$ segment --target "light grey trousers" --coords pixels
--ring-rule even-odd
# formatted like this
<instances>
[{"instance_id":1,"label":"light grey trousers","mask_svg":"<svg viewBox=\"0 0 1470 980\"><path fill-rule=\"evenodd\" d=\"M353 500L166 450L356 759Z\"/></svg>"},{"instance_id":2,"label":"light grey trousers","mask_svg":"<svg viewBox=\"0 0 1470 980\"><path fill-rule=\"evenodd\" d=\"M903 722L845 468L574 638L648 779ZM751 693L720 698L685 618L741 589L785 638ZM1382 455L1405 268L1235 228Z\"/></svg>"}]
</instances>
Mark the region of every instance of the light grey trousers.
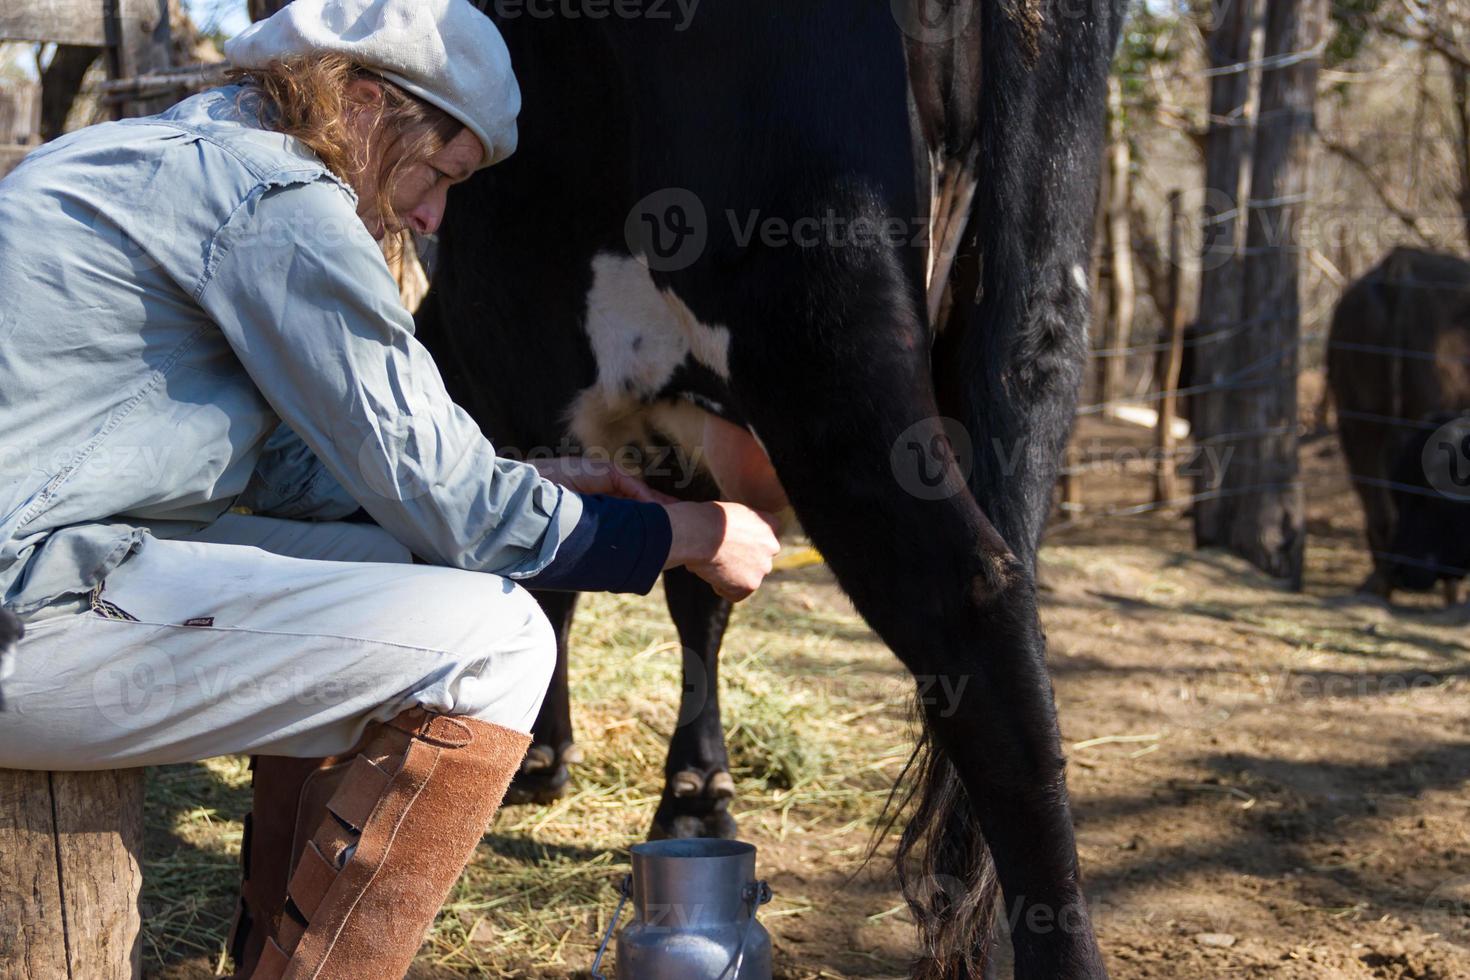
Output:
<instances>
[{"instance_id":1,"label":"light grey trousers","mask_svg":"<svg viewBox=\"0 0 1470 980\"><path fill-rule=\"evenodd\" d=\"M232 514L188 539L150 539L104 583L97 603L46 611L27 624L13 676L6 682L7 711L0 712L0 768L86 770L180 763L233 753L312 757L344 753L358 742L367 726L417 705L530 732L556 661L554 631L529 592L495 575L411 563L411 555L379 527L345 523L306 523Z\"/></svg>"}]
</instances>

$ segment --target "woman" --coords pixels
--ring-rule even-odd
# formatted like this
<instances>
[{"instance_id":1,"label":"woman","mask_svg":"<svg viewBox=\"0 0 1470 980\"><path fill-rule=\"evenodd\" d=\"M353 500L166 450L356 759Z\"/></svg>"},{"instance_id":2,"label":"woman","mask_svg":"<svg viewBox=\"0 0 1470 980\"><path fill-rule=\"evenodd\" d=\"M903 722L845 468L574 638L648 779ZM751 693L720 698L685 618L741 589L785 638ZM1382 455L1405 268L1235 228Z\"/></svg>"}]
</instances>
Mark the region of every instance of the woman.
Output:
<instances>
[{"instance_id":1,"label":"woman","mask_svg":"<svg viewBox=\"0 0 1470 980\"><path fill-rule=\"evenodd\" d=\"M445 392L435 366L417 341L375 240L402 227L433 233L451 185L513 152L519 97L505 45L489 20L463 0L300 0L231 42L237 83L190 99L157 117L91 127L36 151L0 187L0 595L25 624L0 716L0 768L88 769L167 764L238 752L255 754L255 809L248 823L242 908L232 947L240 976L400 977L493 814L522 756L555 658L551 628L523 587L648 592L662 569L684 564L732 599L749 594L769 570L777 545L767 518L734 504L677 504L609 468L563 460L536 468L502 459Z\"/></svg>"}]
</instances>

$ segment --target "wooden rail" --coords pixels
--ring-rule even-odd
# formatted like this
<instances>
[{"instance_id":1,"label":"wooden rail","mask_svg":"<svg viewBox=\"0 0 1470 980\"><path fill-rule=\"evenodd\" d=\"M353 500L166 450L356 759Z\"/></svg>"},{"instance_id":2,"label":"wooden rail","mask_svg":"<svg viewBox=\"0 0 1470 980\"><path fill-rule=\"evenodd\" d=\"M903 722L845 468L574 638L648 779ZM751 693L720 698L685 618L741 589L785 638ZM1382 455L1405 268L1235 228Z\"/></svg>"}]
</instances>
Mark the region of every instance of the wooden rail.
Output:
<instances>
[{"instance_id":1,"label":"wooden rail","mask_svg":"<svg viewBox=\"0 0 1470 980\"><path fill-rule=\"evenodd\" d=\"M126 79L169 69L171 54L168 0L13 0L0 4L0 41L26 41L100 48L106 54L108 75L114 79ZM0 144L0 177L9 172L24 154L26 148ZM153 111L156 107L144 102L125 102L114 106L119 117Z\"/></svg>"},{"instance_id":2,"label":"wooden rail","mask_svg":"<svg viewBox=\"0 0 1470 980\"><path fill-rule=\"evenodd\" d=\"M23 3L10 3L0 7L0 39L46 42L104 47L114 44L109 21L115 22L120 15L117 2L101 3L96 0L27 0Z\"/></svg>"}]
</instances>

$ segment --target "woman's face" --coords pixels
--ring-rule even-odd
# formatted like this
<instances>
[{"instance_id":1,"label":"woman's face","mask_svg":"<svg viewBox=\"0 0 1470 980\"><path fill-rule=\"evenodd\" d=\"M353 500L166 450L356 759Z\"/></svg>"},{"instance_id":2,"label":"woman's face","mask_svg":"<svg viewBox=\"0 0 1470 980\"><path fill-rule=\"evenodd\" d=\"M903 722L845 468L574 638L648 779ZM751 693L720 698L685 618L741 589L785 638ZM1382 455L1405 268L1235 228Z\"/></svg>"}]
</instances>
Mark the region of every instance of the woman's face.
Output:
<instances>
[{"instance_id":1,"label":"woman's face","mask_svg":"<svg viewBox=\"0 0 1470 980\"><path fill-rule=\"evenodd\" d=\"M466 179L480 167L484 157L484 147L470 130L462 127L457 134L436 153L425 161L413 164L402 171L393 190L391 205L407 229L422 235L433 234L442 223L449 187ZM373 132L366 134L370 147L370 161L365 173L355 183L368 184L380 174L400 141L397 133ZM360 217L374 238L380 241L386 237L387 229L379 211L375 189L369 186L357 186ZM381 87L371 80L357 80L349 89L349 98L365 103L381 96Z\"/></svg>"},{"instance_id":2,"label":"woman's face","mask_svg":"<svg viewBox=\"0 0 1470 980\"><path fill-rule=\"evenodd\" d=\"M393 210L401 217L407 229L421 235L435 234L443 219L449 187L465 180L479 168L484 156L482 144L469 129L462 129L455 137L430 159L407 169L395 187L392 199ZM367 224L375 238L382 239L385 233L381 220L375 219Z\"/></svg>"}]
</instances>

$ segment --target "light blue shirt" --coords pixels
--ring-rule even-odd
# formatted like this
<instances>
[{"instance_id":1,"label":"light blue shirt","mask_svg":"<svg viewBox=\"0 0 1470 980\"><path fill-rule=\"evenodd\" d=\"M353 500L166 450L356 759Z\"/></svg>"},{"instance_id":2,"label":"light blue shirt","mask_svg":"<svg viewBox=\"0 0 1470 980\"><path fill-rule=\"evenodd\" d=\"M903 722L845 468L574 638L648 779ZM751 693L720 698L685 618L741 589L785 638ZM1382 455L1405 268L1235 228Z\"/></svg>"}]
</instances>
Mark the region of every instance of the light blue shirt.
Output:
<instances>
[{"instance_id":1,"label":"light blue shirt","mask_svg":"<svg viewBox=\"0 0 1470 980\"><path fill-rule=\"evenodd\" d=\"M526 579L546 567L579 522L583 502L523 464L499 458L472 419L450 400L430 355L413 337L413 324L380 251L356 214L356 196L298 141L260 127L235 86L189 98L160 116L96 125L37 149L0 186L0 597L23 616L56 599L86 593L135 551L147 533L165 536L196 530L237 504L284 517L333 520L361 508L415 553L432 562Z\"/></svg>"}]
</instances>

